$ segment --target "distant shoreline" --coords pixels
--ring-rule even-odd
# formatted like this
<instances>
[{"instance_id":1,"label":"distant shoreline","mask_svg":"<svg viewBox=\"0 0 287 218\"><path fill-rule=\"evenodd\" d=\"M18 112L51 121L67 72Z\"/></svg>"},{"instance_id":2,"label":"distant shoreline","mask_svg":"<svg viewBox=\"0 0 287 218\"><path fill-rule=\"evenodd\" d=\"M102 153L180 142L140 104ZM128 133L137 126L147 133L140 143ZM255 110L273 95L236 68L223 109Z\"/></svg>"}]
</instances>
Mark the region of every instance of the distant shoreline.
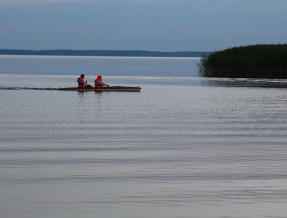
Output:
<instances>
[{"instance_id":1,"label":"distant shoreline","mask_svg":"<svg viewBox=\"0 0 287 218\"><path fill-rule=\"evenodd\" d=\"M10 49L0 49L0 55L32 55L55 56L95 56L118 57L203 57L207 56L212 53L210 52L185 51L171 52L148 51L142 50L68 50L64 49L56 50L32 50Z\"/></svg>"}]
</instances>

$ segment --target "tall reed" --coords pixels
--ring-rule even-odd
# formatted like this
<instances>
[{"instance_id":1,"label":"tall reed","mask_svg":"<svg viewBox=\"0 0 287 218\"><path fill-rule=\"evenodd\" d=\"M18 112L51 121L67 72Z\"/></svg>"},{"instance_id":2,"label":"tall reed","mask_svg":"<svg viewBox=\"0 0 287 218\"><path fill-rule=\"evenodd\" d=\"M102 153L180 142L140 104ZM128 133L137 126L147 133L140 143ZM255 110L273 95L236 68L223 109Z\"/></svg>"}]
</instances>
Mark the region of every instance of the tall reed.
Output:
<instances>
[{"instance_id":1,"label":"tall reed","mask_svg":"<svg viewBox=\"0 0 287 218\"><path fill-rule=\"evenodd\" d=\"M201 75L207 77L226 77L257 78L287 78L287 44L277 44L275 45L255 45L236 47L212 53L207 57L203 57L201 60Z\"/></svg>"}]
</instances>

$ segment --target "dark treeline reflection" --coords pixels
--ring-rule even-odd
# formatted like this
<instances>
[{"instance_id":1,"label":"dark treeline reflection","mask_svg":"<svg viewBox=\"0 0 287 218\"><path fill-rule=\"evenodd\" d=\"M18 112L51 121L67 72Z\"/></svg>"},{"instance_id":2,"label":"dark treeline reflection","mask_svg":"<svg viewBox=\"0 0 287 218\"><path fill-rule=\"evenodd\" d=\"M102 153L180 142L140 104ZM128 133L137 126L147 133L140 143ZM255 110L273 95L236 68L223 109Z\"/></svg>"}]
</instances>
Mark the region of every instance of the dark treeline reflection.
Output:
<instances>
[{"instance_id":1,"label":"dark treeline reflection","mask_svg":"<svg viewBox=\"0 0 287 218\"><path fill-rule=\"evenodd\" d=\"M276 79L278 80L272 79L267 79L239 78L210 78L205 80L201 80L201 85L213 86L228 87L253 87L272 88L287 88L287 80L283 79Z\"/></svg>"}]
</instances>

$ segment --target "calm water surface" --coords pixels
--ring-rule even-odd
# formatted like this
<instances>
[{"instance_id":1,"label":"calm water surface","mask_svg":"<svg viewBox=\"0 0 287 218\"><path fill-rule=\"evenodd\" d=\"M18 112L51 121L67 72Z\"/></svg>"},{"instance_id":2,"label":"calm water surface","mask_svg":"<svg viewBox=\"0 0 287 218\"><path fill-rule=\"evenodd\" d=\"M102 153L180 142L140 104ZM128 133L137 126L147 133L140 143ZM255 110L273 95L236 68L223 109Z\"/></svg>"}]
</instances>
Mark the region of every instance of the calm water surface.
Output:
<instances>
[{"instance_id":1,"label":"calm water surface","mask_svg":"<svg viewBox=\"0 0 287 218\"><path fill-rule=\"evenodd\" d=\"M10 57L0 57L0 96L1 102L0 121L0 217L11 218L44 218L57 217L61 218L96 217L138 218L211 217L286 217L287 189L287 101L285 88L287 80L254 80L210 79L197 77L195 73L196 65L195 60L181 59L106 59L78 58ZM112 73L104 77L104 82L114 85L125 85L142 86L142 91L138 93L125 93L67 92L54 90L55 88L74 86L77 74L67 73L75 59L80 68L93 61L105 72L116 64L120 65L119 72L124 68L126 73ZM87 73L88 81L92 82L95 76ZM66 73L59 72L58 63ZM38 76L33 70L37 64ZM33 65L26 65L25 58ZM190 72L195 75L186 77ZM46 72L49 64L50 72Z\"/></svg>"}]
</instances>

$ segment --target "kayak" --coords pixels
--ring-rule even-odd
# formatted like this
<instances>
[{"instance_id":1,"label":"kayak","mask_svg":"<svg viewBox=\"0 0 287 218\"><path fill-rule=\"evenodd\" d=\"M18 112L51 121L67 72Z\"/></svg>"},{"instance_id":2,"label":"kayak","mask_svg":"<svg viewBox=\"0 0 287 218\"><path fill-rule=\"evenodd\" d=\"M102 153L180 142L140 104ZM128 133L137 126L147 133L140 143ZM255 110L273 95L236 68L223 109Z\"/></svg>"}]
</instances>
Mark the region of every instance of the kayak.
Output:
<instances>
[{"instance_id":1,"label":"kayak","mask_svg":"<svg viewBox=\"0 0 287 218\"><path fill-rule=\"evenodd\" d=\"M117 91L134 92L139 92L141 89L141 87L137 87L119 86L110 86L108 87L80 87L82 88L76 87L60 88L57 90L64 91L96 91L100 92L105 91Z\"/></svg>"}]
</instances>

